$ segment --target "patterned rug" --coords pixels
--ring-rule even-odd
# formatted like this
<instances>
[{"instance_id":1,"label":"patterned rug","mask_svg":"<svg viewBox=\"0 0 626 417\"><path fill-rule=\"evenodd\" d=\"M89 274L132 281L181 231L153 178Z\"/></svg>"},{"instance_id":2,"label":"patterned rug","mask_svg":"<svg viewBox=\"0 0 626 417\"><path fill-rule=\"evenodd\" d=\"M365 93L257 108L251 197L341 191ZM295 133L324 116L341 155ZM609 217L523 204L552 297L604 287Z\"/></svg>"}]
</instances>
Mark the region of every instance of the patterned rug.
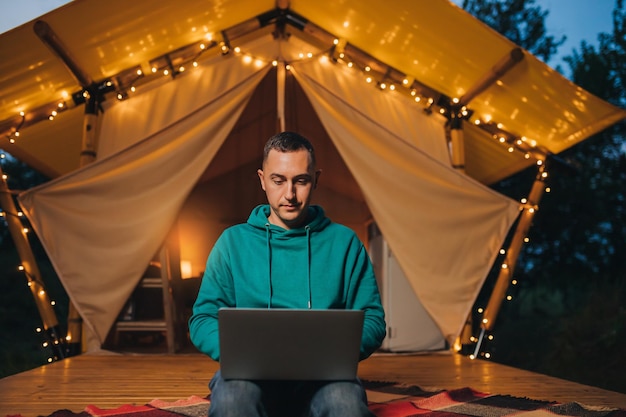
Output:
<instances>
[{"instance_id":1,"label":"patterned rug","mask_svg":"<svg viewBox=\"0 0 626 417\"><path fill-rule=\"evenodd\" d=\"M603 407L590 407L575 402L569 403L560 403L534 400L503 395L493 395L476 391L470 388L432 392L423 390L418 387L386 382L364 381L370 402L369 408L378 417L502 417L506 416L525 417L553 417L558 416L569 417L626 417L626 410ZM94 405L89 405L82 411L58 410L47 417L206 417L210 404L210 398L193 396L173 402L154 400L144 405L125 405L112 409L102 409Z\"/></svg>"}]
</instances>

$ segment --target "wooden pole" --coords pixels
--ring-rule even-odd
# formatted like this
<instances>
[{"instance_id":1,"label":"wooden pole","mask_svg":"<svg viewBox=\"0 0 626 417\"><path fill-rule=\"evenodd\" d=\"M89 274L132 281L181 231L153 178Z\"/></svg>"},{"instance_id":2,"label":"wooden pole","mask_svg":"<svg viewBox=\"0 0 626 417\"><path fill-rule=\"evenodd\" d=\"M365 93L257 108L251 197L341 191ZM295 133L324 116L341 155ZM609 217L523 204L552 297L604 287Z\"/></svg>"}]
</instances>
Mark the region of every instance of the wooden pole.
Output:
<instances>
[{"instance_id":1,"label":"wooden pole","mask_svg":"<svg viewBox=\"0 0 626 417\"><path fill-rule=\"evenodd\" d=\"M98 92L90 75L83 69L67 47L46 21L39 20L34 23L34 32L40 39L65 65L78 82L89 94L86 101L81 154L80 159L80 167L84 166L95 160L96 154L95 150L96 146L98 101ZM67 353L71 356L80 353L81 349L82 329L82 319L78 311L70 300L68 315L68 327L66 337L68 342Z\"/></svg>"},{"instance_id":2,"label":"wooden pole","mask_svg":"<svg viewBox=\"0 0 626 417\"><path fill-rule=\"evenodd\" d=\"M455 108L451 111L450 126L450 137L449 150L451 159L452 167L456 170L464 174L466 173L465 166L465 149L464 144L463 117L459 108ZM461 352L465 346L470 346L473 330L473 324L472 315L470 311L460 334L455 341L454 350Z\"/></svg>"},{"instance_id":3,"label":"wooden pole","mask_svg":"<svg viewBox=\"0 0 626 417\"><path fill-rule=\"evenodd\" d=\"M526 206L521 214L515 231L505 255L495 286L483 315L481 323L481 337L487 331L492 330L501 306L512 279L514 270L523 244L526 237L541 198L545 190L545 179L547 175L545 164L543 162L539 167L538 172L526 202ZM476 345L475 356L480 348L480 342Z\"/></svg>"},{"instance_id":4,"label":"wooden pole","mask_svg":"<svg viewBox=\"0 0 626 417\"><path fill-rule=\"evenodd\" d=\"M463 117L459 109L455 109L451 112L450 127L450 142L449 151L451 155L452 167L458 171L464 173L466 172L465 167L465 151L464 142L463 121Z\"/></svg>"},{"instance_id":5,"label":"wooden pole","mask_svg":"<svg viewBox=\"0 0 626 417\"><path fill-rule=\"evenodd\" d=\"M91 95L86 99L83 127L83 131L82 146L80 158L80 167L86 166L95 160L96 158L98 104L97 96ZM82 350L81 345L87 345L81 342L84 337L83 330L83 321L74 303L70 301L68 312L68 321L66 338L67 344L67 352L70 357L79 354Z\"/></svg>"},{"instance_id":6,"label":"wooden pole","mask_svg":"<svg viewBox=\"0 0 626 417\"><path fill-rule=\"evenodd\" d=\"M0 206L4 211L9 230L15 244L21 263L19 267L25 274L30 289L41 318L43 326L46 336L57 359L65 358L64 343L61 338L61 334L58 321L50 300L46 291L33 253L28 240L27 233L19 218L18 211L7 184L5 176L0 165Z\"/></svg>"}]
</instances>

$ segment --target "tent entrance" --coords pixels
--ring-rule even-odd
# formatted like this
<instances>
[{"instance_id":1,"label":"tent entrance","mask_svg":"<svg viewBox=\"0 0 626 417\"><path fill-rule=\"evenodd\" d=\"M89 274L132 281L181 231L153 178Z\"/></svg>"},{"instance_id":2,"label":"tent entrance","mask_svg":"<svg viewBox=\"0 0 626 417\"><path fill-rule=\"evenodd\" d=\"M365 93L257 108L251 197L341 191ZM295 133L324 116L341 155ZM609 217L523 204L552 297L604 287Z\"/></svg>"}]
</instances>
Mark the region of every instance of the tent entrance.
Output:
<instances>
[{"instance_id":1,"label":"tent entrance","mask_svg":"<svg viewBox=\"0 0 626 417\"><path fill-rule=\"evenodd\" d=\"M369 249L374 262L388 322L389 335L381 348L392 351L413 351L443 349L446 345L444 336L419 301L397 261L391 254L389 247L373 224L373 219L362 191L322 125L306 95L293 76L287 76L285 88L285 117L287 130L297 131L310 138L315 145L319 167L323 172L311 203L322 205L331 219L353 229ZM261 81L231 132L191 192L180 212L178 222L181 244L181 259L192 264L192 275L197 278L201 277L208 254L222 231L233 224L245 222L252 208L267 202L255 171L260 167L264 141L276 132L276 100L277 70L272 70Z\"/></svg>"}]
</instances>

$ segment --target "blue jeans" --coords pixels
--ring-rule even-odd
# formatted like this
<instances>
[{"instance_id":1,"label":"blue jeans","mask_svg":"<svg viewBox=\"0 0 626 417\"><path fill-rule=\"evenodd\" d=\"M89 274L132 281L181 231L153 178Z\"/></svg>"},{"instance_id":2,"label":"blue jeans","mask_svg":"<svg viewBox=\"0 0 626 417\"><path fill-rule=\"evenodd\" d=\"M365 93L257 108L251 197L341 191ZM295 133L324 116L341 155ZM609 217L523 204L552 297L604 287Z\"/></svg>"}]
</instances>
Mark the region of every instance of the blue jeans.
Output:
<instances>
[{"instance_id":1,"label":"blue jeans","mask_svg":"<svg viewBox=\"0 0 626 417\"><path fill-rule=\"evenodd\" d=\"M224 380L219 370L212 379L209 385L211 392L211 404L209 410L209 417L300 417L375 417L368 408L365 390L358 380L348 381L270 381Z\"/></svg>"}]
</instances>

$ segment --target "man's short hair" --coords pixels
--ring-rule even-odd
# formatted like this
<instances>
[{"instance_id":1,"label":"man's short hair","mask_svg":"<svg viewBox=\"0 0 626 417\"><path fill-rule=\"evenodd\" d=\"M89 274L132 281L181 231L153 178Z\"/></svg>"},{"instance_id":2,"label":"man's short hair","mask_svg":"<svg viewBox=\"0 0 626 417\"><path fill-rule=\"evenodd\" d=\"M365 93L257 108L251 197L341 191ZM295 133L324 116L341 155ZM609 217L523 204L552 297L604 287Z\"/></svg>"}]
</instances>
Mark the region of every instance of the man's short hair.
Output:
<instances>
[{"instance_id":1,"label":"man's short hair","mask_svg":"<svg viewBox=\"0 0 626 417\"><path fill-rule=\"evenodd\" d=\"M263 164L266 161L271 150L276 150L280 152L292 152L304 149L308 151L310 160L311 168L315 170L316 164L316 160L314 148L310 141L304 137L294 132L285 131L277 134L269 138L264 147L263 160Z\"/></svg>"}]
</instances>

